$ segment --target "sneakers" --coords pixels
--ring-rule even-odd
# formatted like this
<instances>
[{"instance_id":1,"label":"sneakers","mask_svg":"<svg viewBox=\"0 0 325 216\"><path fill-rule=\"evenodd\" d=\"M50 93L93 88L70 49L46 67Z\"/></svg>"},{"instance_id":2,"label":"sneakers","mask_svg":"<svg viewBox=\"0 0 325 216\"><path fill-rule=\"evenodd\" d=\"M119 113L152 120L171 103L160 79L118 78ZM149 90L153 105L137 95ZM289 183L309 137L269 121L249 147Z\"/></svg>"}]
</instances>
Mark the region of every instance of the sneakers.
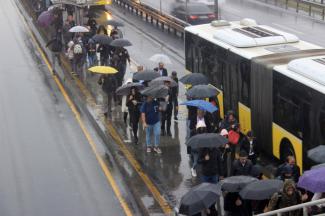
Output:
<instances>
[{"instance_id":1,"label":"sneakers","mask_svg":"<svg viewBox=\"0 0 325 216\"><path fill-rule=\"evenodd\" d=\"M161 154L162 152L160 148L159 147L155 147L154 150L154 152L158 153L156 154Z\"/></svg>"},{"instance_id":2,"label":"sneakers","mask_svg":"<svg viewBox=\"0 0 325 216\"><path fill-rule=\"evenodd\" d=\"M193 168L191 168L191 173L193 177L197 177L197 173L195 169Z\"/></svg>"},{"instance_id":3,"label":"sneakers","mask_svg":"<svg viewBox=\"0 0 325 216\"><path fill-rule=\"evenodd\" d=\"M158 154L162 154L162 152L160 148L158 147L154 147L156 148L153 148L153 151L157 153ZM152 149L150 147L147 147L147 153L151 153L152 152Z\"/></svg>"}]
</instances>

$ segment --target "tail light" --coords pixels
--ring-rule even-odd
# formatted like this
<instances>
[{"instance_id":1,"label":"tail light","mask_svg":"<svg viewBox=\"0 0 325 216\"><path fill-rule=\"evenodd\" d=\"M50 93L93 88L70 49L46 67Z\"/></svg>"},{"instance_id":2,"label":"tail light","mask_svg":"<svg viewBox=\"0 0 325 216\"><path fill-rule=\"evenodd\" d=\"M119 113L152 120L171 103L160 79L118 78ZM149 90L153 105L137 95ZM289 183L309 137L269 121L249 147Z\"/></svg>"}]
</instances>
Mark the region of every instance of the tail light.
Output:
<instances>
[{"instance_id":1,"label":"tail light","mask_svg":"<svg viewBox=\"0 0 325 216\"><path fill-rule=\"evenodd\" d=\"M192 15L188 17L193 20L200 18L199 17L195 15Z\"/></svg>"},{"instance_id":2,"label":"tail light","mask_svg":"<svg viewBox=\"0 0 325 216\"><path fill-rule=\"evenodd\" d=\"M211 18L215 18L215 15L213 14L209 14L208 17Z\"/></svg>"}]
</instances>

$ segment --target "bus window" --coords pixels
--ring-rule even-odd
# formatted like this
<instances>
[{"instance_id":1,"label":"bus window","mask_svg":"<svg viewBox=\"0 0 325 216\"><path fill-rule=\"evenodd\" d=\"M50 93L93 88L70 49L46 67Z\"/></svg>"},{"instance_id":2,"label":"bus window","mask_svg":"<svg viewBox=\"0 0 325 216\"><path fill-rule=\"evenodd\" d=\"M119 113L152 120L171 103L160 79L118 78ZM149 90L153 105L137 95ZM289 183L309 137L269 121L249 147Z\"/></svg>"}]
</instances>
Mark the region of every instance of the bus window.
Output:
<instances>
[{"instance_id":1,"label":"bus window","mask_svg":"<svg viewBox=\"0 0 325 216\"><path fill-rule=\"evenodd\" d=\"M247 106L248 107L250 107L250 67L249 62L241 62L240 65L240 72L238 75L239 82L238 83L239 94L240 102Z\"/></svg>"}]
</instances>

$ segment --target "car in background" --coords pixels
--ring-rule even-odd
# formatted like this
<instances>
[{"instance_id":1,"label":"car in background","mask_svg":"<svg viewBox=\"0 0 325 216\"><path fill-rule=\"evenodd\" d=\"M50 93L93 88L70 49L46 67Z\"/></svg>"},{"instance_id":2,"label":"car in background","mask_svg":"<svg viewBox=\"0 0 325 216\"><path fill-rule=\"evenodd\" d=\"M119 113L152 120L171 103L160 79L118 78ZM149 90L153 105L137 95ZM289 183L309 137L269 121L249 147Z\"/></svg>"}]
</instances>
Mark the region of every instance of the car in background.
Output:
<instances>
[{"instance_id":1,"label":"car in background","mask_svg":"<svg viewBox=\"0 0 325 216\"><path fill-rule=\"evenodd\" d=\"M213 10L206 5L202 3L187 3L187 5L184 3L179 3L178 5L177 3L171 13L173 16L186 22L187 22L192 25L202 24L209 23L214 20L216 19Z\"/></svg>"}]
</instances>

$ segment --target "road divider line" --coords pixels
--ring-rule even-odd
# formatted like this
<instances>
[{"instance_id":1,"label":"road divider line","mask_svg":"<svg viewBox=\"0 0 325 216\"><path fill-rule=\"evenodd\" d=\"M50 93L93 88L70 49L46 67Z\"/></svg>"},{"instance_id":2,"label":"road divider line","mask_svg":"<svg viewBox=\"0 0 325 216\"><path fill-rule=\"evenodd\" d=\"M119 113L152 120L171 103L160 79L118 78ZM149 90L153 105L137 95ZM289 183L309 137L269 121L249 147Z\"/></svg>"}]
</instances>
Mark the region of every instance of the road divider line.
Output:
<instances>
[{"instance_id":1,"label":"road divider line","mask_svg":"<svg viewBox=\"0 0 325 216\"><path fill-rule=\"evenodd\" d=\"M91 147L92 150L101 168L104 173L109 184L110 184L124 211L125 215L132 216L132 213L127 203L123 197L117 184L112 174L101 156L97 150L96 145L81 118L80 114L62 84L57 76L52 73L52 68L47 57L42 49L33 33L24 17L20 13L18 8L16 8L26 27L29 34L37 49L45 63L48 69L52 74L53 78L64 98L66 102L70 108L76 119L82 131Z\"/></svg>"}]
</instances>

